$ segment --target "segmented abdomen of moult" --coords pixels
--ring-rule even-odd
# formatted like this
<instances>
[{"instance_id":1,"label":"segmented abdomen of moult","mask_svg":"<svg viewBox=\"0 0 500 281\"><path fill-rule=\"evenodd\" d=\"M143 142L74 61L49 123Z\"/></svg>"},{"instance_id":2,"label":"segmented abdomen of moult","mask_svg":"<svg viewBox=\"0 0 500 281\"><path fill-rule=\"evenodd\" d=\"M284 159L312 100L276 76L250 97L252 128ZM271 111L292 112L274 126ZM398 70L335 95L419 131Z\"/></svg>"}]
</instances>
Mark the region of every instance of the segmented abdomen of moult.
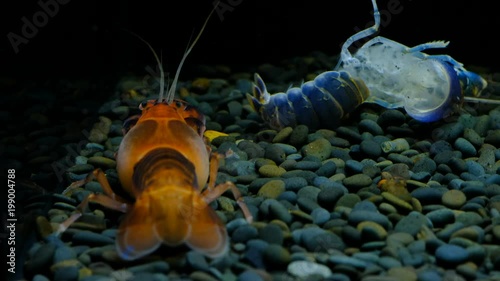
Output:
<instances>
[{"instance_id":1,"label":"segmented abdomen of moult","mask_svg":"<svg viewBox=\"0 0 500 281\"><path fill-rule=\"evenodd\" d=\"M374 38L362 46L354 55L354 60L344 61L340 69L349 72L352 76L364 81L370 92L366 102L376 103L386 108L396 108L403 107L408 114L415 119L424 122L430 122L438 120L451 114L453 110L453 105L461 102L462 94L458 75L452 65L433 56L429 56L420 52L409 52L407 47L399 43L385 38L380 42Z\"/></svg>"},{"instance_id":2,"label":"segmented abdomen of moult","mask_svg":"<svg viewBox=\"0 0 500 281\"><path fill-rule=\"evenodd\" d=\"M259 75L255 73L255 80L253 96L247 94L248 101L254 110L259 112L264 122L274 129L280 130L288 126L293 127L300 125L305 125L311 130L316 130L322 128L334 129L338 126L342 118L344 118L366 99L369 94L365 84L361 80L354 78L345 71L328 71L320 74L313 80L302 84L300 87L294 87L290 88L284 93L276 93L271 95L267 91L265 83Z\"/></svg>"}]
</instances>

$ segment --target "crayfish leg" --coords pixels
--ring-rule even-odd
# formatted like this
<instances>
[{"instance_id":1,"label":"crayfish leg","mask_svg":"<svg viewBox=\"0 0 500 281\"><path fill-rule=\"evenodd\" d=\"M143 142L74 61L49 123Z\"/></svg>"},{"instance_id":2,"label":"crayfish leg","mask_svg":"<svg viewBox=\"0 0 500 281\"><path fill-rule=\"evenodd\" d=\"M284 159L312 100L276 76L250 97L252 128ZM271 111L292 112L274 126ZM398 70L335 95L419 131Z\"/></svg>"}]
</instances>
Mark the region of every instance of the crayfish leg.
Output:
<instances>
[{"instance_id":1,"label":"crayfish leg","mask_svg":"<svg viewBox=\"0 0 500 281\"><path fill-rule=\"evenodd\" d=\"M130 203L129 201L114 193L107 179L105 174L102 169L98 168L89 173L86 178L72 183L62 193L63 195L66 194L72 190L82 186L91 181L95 178L103 189L104 194L108 195L111 199L124 203Z\"/></svg>"},{"instance_id":2,"label":"crayfish leg","mask_svg":"<svg viewBox=\"0 0 500 281\"><path fill-rule=\"evenodd\" d=\"M207 204L209 204L215 200L228 190L231 190L236 201L242 211L244 216L248 223L252 223L253 218L248 208L243 199L239 190L232 182L228 182L220 184L216 186L215 185L219 163L220 159L224 157L224 156L218 153L210 153L209 176L209 181L206 189L202 192L202 196Z\"/></svg>"},{"instance_id":3,"label":"crayfish leg","mask_svg":"<svg viewBox=\"0 0 500 281\"><path fill-rule=\"evenodd\" d=\"M213 201L219 197L228 190L232 192L235 199L237 203L242 211L244 216L248 223L252 223L253 218L246 204L243 199L239 190L232 182L226 182L221 184L220 184L215 187L211 189L207 188L202 194L203 199L205 200L206 204L208 204Z\"/></svg>"},{"instance_id":4,"label":"crayfish leg","mask_svg":"<svg viewBox=\"0 0 500 281\"><path fill-rule=\"evenodd\" d=\"M82 216L83 212L90 202L97 203L105 207L122 212L127 212L130 207L129 202L117 195L113 192L109 183L103 171L99 168L88 174L88 176L84 179L73 183L62 193L64 194L91 181L92 179L96 178L101 185L105 194L91 194L84 199L77 207L75 212L70 217L60 224L58 230L56 231L56 235L60 235L62 233L73 223Z\"/></svg>"},{"instance_id":5,"label":"crayfish leg","mask_svg":"<svg viewBox=\"0 0 500 281\"><path fill-rule=\"evenodd\" d=\"M215 186L220 159L222 159L224 156L220 154L215 152L211 152L211 148L207 144L207 151L208 151L210 155L209 164L209 179L207 187L208 191L209 190L213 189ZM207 203L209 203L217 198L218 197L214 197L210 202Z\"/></svg>"},{"instance_id":6,"label":"crayfish leg","mask_svg":"<svg viewBox=\"0 0 500 281\"><path fill-rule=\"evenodd\" d=\"M446 48L449 43L450 42L440 41L431 41L433 42L429 42L421 44L420 44L411 48L406 48L408 49L404 52L411 53L416 53L421 52L427 49L442 48Z\"/></svg>"}]
</instances>

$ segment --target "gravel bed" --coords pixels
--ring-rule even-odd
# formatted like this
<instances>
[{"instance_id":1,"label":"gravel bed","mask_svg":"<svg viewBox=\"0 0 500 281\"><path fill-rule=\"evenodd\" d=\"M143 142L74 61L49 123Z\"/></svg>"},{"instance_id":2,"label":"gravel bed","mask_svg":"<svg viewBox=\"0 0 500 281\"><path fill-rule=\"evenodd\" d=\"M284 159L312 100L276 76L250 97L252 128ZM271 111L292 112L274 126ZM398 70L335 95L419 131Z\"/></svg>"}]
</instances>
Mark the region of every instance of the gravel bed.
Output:
<instances>
[{"instance_id":1,"label":"gravel bed","mask_svg":"<svg viewBox=\"0 0 500 281\"><path fill-rule=\"evenodd\" d=\"M25 267L25 277L33 281L53 280L206 280L253 280L361 280L365 281L388 280L500 280L500 107L485 105L465 105L461 112L435 123L425 124L414 121L401 110L388 110L364 103L334 130L321 129L313 132L303 125L278 131L269 129L249 106L244 94L251 93L252 73L239 73L204 67L206 73L218 73L219 78L199 78L179 83L181 98L198 107L207 116L207 129L227 133L211 142L213 150L222 154L233 152L220 163L217 182L232 181L237 185L255 220L249 225L229 191L211 204L225 224L231 239L230 252L221 259L210 259L183 246L174 249L164 246L146 258L128 262L120 260L116 253L114 242L121 214L93 204L82 217L59 238L52 231L70 215L80 201L92 192L103 192L98 182L90 182L66 196L54 194L48 212L35 218L37 239L28 250ZM87 135L71 144L80 147L77 154L54 162L62 165L71 162L64 174L64 186L83 178L96 167L104 170L112 186L119 186L116 170L115 153L122 139L122 122L138 112L137 105L147 98L156 98L155 91L141 84L141 78L127 77L118 83L115 95L99 109L99 119L89 126ZM280 66L262 65L257 68L271 93L286 90L291 80L296 83L304 77L310 78L335 63L335 59L315 52L309 57L292 59ZM500 97L499 75L489 73L486 77L492 82L486 93Z\"/></svg>"}]
</instances>

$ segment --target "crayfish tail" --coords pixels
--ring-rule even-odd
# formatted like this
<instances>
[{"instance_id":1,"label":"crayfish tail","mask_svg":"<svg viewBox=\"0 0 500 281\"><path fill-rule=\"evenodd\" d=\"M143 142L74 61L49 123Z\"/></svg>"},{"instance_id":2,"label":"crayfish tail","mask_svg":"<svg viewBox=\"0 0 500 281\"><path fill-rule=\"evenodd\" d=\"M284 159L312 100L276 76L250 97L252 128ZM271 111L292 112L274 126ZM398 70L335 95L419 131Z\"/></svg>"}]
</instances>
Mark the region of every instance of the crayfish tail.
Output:
<instances>
[{"instance_id":1,"label":"crayfish tail","mask_svg":"<svg viewBox=\"0 0 500 281\"><path fill-rule=\"evenodd\" d=\"M189 236L191 231L192 225L191 219L196 215L191 203L192 195L187 192L182 192L178 195L176 191L169 190L169 186L162 189L157 189L147 190L135 201L134 206L126 215L120 226L117 238L117 250L119 254L123 259L130 260L136 259L147 255L156 250L162 243L171 246L177 246L185 242Z\"/></svg>"},{"instance_id":2,"label":"crayfish tail","mask_svg":"<svg viewBox=\"0 0 500 281\"><path fill-rule=\"evenodd\" d=\"M251 106L256 112L260 112L261 108L267 104L269 103L271 96L267 91L266 86L262 78L256 73L254 74L253 95L251 95L247 93L246 96L248 101Z\"/></svg>"},{"instance_id":3,"label":"crayfish tail","mask_svg":"<svg viewBox=\"0 0 500 281\"><path fill-rule=\"evenodd\" d=\"M193 201L194 216L188 220L191 222L191 230L189 236L186 240L186 244L193 249L202 253L209 257L214 258L221 257L227 253L229 245L229 239L223 223L213 209L205 202L201 196L196 196Z\"/></svg>"},{"instance_id":4,"label":"crayfish tail","mask_svg":"<svg viewBox=\"0 0 500 281\"><path fill-rule=\"evenodd\" d=\"M116 241L116 248L120 257L125 260L134 260L147 255L153 252L161 245L161 241L156 232L154 226L155 222L155 218L151 215L149 205L144 198L138 198L134 206L126 215L119 228Z\"/></svg>"},{"instance_id":5,"label":"crayfish tail","mask_svg":"<svg viewBox=\"0 0 500 281\"><path fill-rule=\"evenodd\" d=\"M262 106L262 104L256 97L251 95L247 93L246 96L248 102L254 111L259 112Z\"/></svg>"}]
</instances>

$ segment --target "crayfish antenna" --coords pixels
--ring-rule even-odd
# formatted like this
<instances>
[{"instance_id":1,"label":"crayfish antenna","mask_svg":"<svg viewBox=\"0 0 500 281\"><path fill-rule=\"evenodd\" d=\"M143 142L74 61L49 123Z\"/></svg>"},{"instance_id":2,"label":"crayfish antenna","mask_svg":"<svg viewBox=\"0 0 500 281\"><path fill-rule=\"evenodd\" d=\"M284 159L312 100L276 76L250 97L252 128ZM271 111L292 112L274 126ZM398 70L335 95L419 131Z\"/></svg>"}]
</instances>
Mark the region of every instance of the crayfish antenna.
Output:
<instances>
[{"instance_id":1,"label":"crayfish antenna","mask_svg":"<svg viewBox=\"0 0 500 281\"><path fill-rule=\"evenodd\" d=\"M471 103L478 103L491 104L500 105L500 100L497 100L485 98L472 97L468 96L464 96L464 101Z\"/></svg>"},{"instance_id":2,"label":"crayfish antenna","mask_svg":"<svg viewBox=\"0 0 500 281\"><path fill-rule=\"evenodd\" d=\"M500 99L495 99L489 98L489 93L485 96L481 97L483 90L486 89L489 83L498 84L494 82L490 81L489 82L479 75L473 72L467 71L460 71L458 75L459 75L459 79L462 86L463 96L464 101L470 103L478 103L487 104L500 105Z\"/></svg>"},{"instance_id":3,"label":"crayfish antenna","mask_svg":"<svg viewBox=\"0 0 500 281\"><path fill-rule=\"evenodd\" d=\"M374 34L379 30L380 26L380 13L376 4L376 0L372 0L372 3L374 11L374 18L375 22L373 26L370 27L358 32L347 39L343 45L341 51L339 60L336 65L334 70L338 70L342 62L348 61L353 58L348 49L353 43L363 38L370 36Z\"/></svg>"},{"instance_id":4,"label":"crayfish antenna","mask_svg":"<svg viewBox=\"0 0 500 281\"><path fill-rule=\"evenodd\" d=\"M145 40L137 34L131 31L126 30L129 32L133 35L135 36L147 45L152 52L158 64L160 72L160 90L159 97L158 101L160 102L163 100L164 90L165 79L164 78L164 71L160 60L152 46Z\"/></svg>"},{"instance_id":5,"label":"crayfish antenna","mask_svg":"<svg viewBox=\"0 0 500 281\"><path fill-rule=\"evenodd\" d=\"M197 42L204 30L211 16L217 7L219 3L219 0L214 6L212 10L206 19L201 29L193 42L187 49L184 54L178 67L170 88L167 94L167 103L170 103L169 104L173 101L175 94L178 78L182 67L188 55L191 51Z\"/></svg>"}]
</instances>

